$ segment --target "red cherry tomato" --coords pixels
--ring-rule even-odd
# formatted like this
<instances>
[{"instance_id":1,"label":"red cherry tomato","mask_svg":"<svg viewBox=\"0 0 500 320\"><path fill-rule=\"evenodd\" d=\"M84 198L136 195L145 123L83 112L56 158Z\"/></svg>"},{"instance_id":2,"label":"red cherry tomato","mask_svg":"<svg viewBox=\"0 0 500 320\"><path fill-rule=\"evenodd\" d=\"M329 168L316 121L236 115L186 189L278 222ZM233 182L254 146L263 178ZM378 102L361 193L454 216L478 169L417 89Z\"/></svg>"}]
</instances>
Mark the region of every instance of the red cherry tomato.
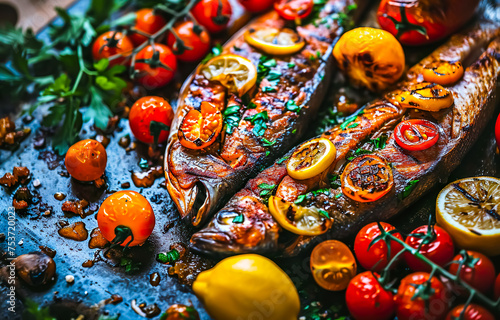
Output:
<instances>
[{"instance_id":1,"label":"red cherry tomato","mask_svg":"<svg viewBox=\"0 0 500 320\"><path fill-rule=\"evenodd\" d=\"M238 0L243 7L247 10L253 13L257 13L265 11L271 8L275 0Z\"/></svg>"},{"instance_id":2,"label":"red cherry tomato","mask_svg":"<svg viewBox=\"0 0 500 320\"><path fill-rule=\"evenodd\" d=\"M468 305L462 318L460 318L464 307L464 305L457 306L448 313L446 320L454 320L458 319L465 320L495 320L494 316L490 312L484 308L478 305L474 304Z\"/></svg>"},{"instance_id":3,"label":"red cherry tomato","mask_svg":"<svg viewBox=\"0 0 500 320\"><path fill-rule=\"evenodd\" d=\"M378 281L378 274L367 271L359 274L350 281L346 291L346 304L353 318L357 320L381 320L392 319L395 309L394 298L392 292L385 290Z\"/></svg>"},{"instance_id":4,"label":"red cherry tomato","mask_svg":"<svg viewBox=\"0 0 500 320\"><path fill-rule=\"evenodd\" d=\"M154 138L150 129L151 125L151 121L154 121L162 123L170 128L174 114L169 102L160 97L152 96L147 96L136 101L132 107L129 114L129 121L130 127L135 137L140 141L146 143L154 143ZM169 131L162 130L158 137L158 142L162 143L166 141L168 137Z\"/></svg>"},{"instance_id":5,"label":"red cherry tomato","mask_svg":"<svg viewBox=\"0 0 500 320\"><path fill-rule=\"evenodd\" d=\"M223 31L226 27L231 17L232 13L232 8L228 0L201 0L195 5L191 11L192 14L198 23L205 27L210 33L217 33Z\"/></svg>"},{"instance_id":6,"label":"red cherry tomato","mask_svg":"<svg viewBox=\"0 0 500 320\"><path fill-rule=\"evenodd\" d=\"M279 0L274 3L274 7L277 12L283 19L290 20L298 20L306 18L312 11L314 4L314 0Z\"/></svg>"},{"instance_id":7,"label":"red cherry tomato","mask_svg":"<svg viewBox=\"0 0 500 320\"><path fill-rule=\"evenodd\" d=\"M137 81L148 89L155 89L164 86L170 82L173 78L177 69L177 63L175 55L172 52L167 46L160 44L155 44L154 47L150 44L136 54L136 60L135 69L139 72Z\"/></svg>"},{"instance_id":8,"label":"red cherry tomato","mask_svg":"<svg viewBox=\"0 0 500 320\"><path fill-rule=\"evenodd\" d=\"M494 291L494 296L495 300L500 298L500 273L495 280Z\"/></svg>"},{"instance_id":9,"label":"red cherry tomato","mask_svg":"<svg viewBox=\"0 0 500 320\"><path fill-rule=\"evenodd\" d=\"M439 140L439 129L437 125L429 121L421 119L412 119L403 121L397 125L394 131L394 135L396 143L405 150L412 151L418 151L427 149L433 146Z\"/></svg>"},{"instance_id":10,"label":"red cherry tomato","mask_svg":"<svg viewBox=\"0 0 500 320\"><path fill-rule=\"evenodd\" d=\"M433 276L430 282L430 287L426 287L430 274L425 272L417 272L407 276L402 279L395 298L396 308L396 313L398 320L420 320L431 319L435 320L442 319L446 314L448 310L448 303L447 299L448 293L442 282ZM417 292L424 293L429 290L431 295L427 301L422 298Z\"/></svg>"},{"instance_id":11,"label":"red cherry tomato","mask_svg":"<svg viewBox=\"0 0 500 320\"><path fill-rule=\"evenodd\" d=\"M500 148L500 113L496 121L495 128L495 136L497 144L497 147Z\"/></svg>"},{"instance_id":12,"label":"red cherry tomato","mask_svg":"<svg viewBox=\"0 0 500 320\"><path fill-rule=\"evenodd\" d=\"M452 260L454 256L454 245L451 237L445 230L437 226L434 226L434 234L433 238L429 240L421 246L419 252L438 265L443 266ZM405 242L413 248L418 248L428 231L428 226L424 225L413 230L409 236L407 237ZM405 252L404 256L407 264L413 271L430 271L431 267L421 260L409 252Z\"/></svg>"},{"instance_id":13,"label":"red cherry tomato","mask_svg":"<svg viewBox=\"0 0 500 320\"><path fill-rule=\"evenodd\" d=\"M113 56L119 54L123 56L110 61L110 66L118 64L122 64L132 52L134 47L132 42L129 37L125 36L123 33L115 31L108 31L98 36L93 45L92 50L93 59L97 61L105 58L109 58Z\"/></svg>"},{"instance_id":14,"label":"red cherry tomato","mask_svg":"<svg viewBox=\"0 0 500 320\"><path fill-rule=\"evenodd\" d=\"M182 42L184 47L180 47L178 41L172 32L170 32L167 38L167 44L174 52L179 60L187 62L193 62L201 59L206 55L210 48L210 36L205 30L201 30L199 34L195 32L193 22L189 21L182 22L178 22L174 27L174 31Z\"/></svg>"},{"instance_id":15,"label":"red cherry tomato","mask_svg":"<svg viewBox=\"0 0 500 320\"><path fill-rule=\"evenodd\" d=\"M166 22L164 18L160 15L154 14L154 10L150 8L144 8L136 12L136 22L134 28L135 29L147 34L152 35L161 30L165 26ZM130 37L134 44L138 46L145 42L147 39L146 37L138 33L131 33Z\"/></svg>"},{"instance_id":16,"label":"red cherry tomato","mask_svg":"<svg viewBox=\"0 0 500 320\"><path fill-rule=\"evenodd\" d=\"M486 294L489 293L495 280L495 268L491 260L486 256L478 252L471 251L467 251L468 256L465 260L460 272L460 278L476 289ZM464 261L464 256L461 254L457 254L453 260L457 263L452 263L449 268L449 272L453 274L457 274L460 262Z\"/></svg>"},{"instance_id":17,"label":"red cherry tomato","mask_svg":"<svg viewBox=\"0 0 500 320\"><path fill-rule=\"evenodd\" d=\"M367 225L360 230L355 238L354 249L358 262L367 270L378 272L385 268L390 260L399 252L403 250L403 246L395 241L391 241L391 246L390 257L388 254L387 244L382 239L372 244L372 241L381 234L378 224L374 222ZM395 227L387 223L381 222L383 229L388 232L395 230ZM403 240L402 236L398 231L392 234L399 239Z\"/></svg>"}]
</instances>

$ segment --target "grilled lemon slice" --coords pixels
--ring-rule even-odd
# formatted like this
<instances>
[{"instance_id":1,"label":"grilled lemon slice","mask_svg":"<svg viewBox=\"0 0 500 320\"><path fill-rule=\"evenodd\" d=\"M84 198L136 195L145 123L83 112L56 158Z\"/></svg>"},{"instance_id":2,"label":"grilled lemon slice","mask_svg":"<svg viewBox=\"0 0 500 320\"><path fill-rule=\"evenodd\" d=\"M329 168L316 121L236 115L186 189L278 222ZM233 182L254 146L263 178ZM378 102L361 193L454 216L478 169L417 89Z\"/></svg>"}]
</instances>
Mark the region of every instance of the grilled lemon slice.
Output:
<instances>
[{"instance_id":1,"label":"grilled lemon slice","mask_svg":"<svg viewBox=\"0 0 500 320\"><path fill-rule=\"evenodd\" d=\"M245 39L248 43L256 48L261 50L270 55L286 55L295 53L299 51L304 47L305 43L304 39L299 36L295 31L287 28L280 29L274 28L261 28L259 29L250 29L245 34Z\"/></svg>"}]
</instances>

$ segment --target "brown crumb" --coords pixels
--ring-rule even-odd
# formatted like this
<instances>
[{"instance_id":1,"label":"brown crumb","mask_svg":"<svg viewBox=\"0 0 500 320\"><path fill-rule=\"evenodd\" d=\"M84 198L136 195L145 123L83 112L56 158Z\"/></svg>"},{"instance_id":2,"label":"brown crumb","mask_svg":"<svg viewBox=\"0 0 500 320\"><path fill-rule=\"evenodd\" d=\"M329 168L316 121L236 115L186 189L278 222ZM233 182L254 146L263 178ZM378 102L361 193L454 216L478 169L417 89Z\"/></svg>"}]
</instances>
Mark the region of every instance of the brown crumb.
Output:
<instances>
[{"instance_id":1,"label":"brown crumb","mask_svg":"<svg viewBox=\"0 0 500 320\"><path fill-rule=\"evenodd\" d=\"M164 175L164 171L162 166L154 166L156 167L151 167L148 171L144 172L133 172L132 175L132 180L135 186L143 188L147 187L151 187L156 179L163 176Z\"/></svg>"},{"instance_id":2,"label":"brown crumb","mask_svg":"<svg viewBox=\"0 0 500 320\"><path fill-rule=\"evenodd\" d=\"M14 195L13 200L13 207L17 210L22 210L27 209L27 208L32 201L33 196L29 190L29 189L25 187L22 187L18 189Z\"/></svg>"},{"instance_id":3,"label":"brown crumb","mask_svg":"<svg viewBox=\"0 0 500 320\"><path fill-rule=\"evenodd\" d=\"M19 143L23 140L31 133L31 129L27 128L16 131L16 127L15 122L11 121L9 117L0 118L0 147L12 146Z\"/></svg>"},{"instance_id":4,"label":"brown crumb","mask_svg":"<svg viewBox=\"0 0 500 320\"><path fill-rule=\"evenodd\" d=\"M8 187L13 187L19 182L23 184L28 180L30 174L30 170L26 167L14 167L12 173L5 173L3 177L1 178L0 179L0 185L2 185Z\"/></svg>"},{"instance_id":5,"label":"brown crumb","mask_svg":"<svg viewBox=\"0 0 500 320\"><path fill-rule=\"evenodd\" d=\"M82 200L72 201L65 201L62 205L62 211L66 212L70 212L78 215L83 218L84 218L88 215L85 214L85 209L89 204L88 200L83 199Z\"/></svg>"},{"instance_id":6,"label":"brown crumb","mask_svg":"<svg viewBox=\"0 0 500 320\"><path fill-rule=\"evenodd\" d=\"M58 232L60 236L77 241L83 241L87 239L88 237L88 232L85 227L85 223L80 221L67 226L61 228Z\"/></svg>"}]
</instances>

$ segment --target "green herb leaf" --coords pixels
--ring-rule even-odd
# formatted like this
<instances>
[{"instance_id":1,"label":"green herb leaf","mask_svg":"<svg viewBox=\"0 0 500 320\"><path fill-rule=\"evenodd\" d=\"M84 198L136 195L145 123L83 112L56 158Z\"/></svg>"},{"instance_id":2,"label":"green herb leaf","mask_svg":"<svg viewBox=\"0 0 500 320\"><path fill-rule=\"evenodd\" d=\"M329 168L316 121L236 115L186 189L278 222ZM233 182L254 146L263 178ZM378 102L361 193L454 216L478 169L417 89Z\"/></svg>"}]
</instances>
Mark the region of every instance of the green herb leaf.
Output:
<instances>
[{"instance_id":1,"label":"green herb leaf","mask_svg":"<svg viewBox=\"0 0 500 320\"><path fill-rule=\"evenodd\" d=\"M232 223L243 223L244 221L244 216L243 214L239 214L239 215L234 218L233 217Z\"/></svg>"},{"instance_id":2,"label":"green herb leaf","mask_svg":"<svg viewBox=\"0 0 500 320\"><path fill-rule=\"evenodd\" d=\"M320 209L319 210L320 215L324 216L325 218L330 219L329 213L327 211Z\"/></svg>"},{"instance_id":3,"label":"green herb leaf","mask_svg":"<svg viewBox=\"0 0 500 320\"><path fill-rule=\"evenodd\" d=\"M293 100L288 100L285 106L286 110L298 113L301 111L301 107L297 105L295 101Z\"/></svg>"},{"instance_id":4,"label":"green herb leaf","mask_svg":"<svg viewBox=\"0 0 500 320\"><path fill-rule=\"evenodd\" d=\"M419 181L420 180L410 180L406 185L403 190L399 195L400 200L404 199L409 196L416 186Z\"/></svg>"},{"instance_id":5,"label":"green herb leaf","mask_svg":"<svg viewBox=\"0 0 500 320\"><path fill-rule=\"evenodd\" d=\"M175 249L173 249L168 252L164 253L159 253L156 258L157 261L161 263L168 264L174 264L180 257L180 253Z\"/></svg>"}]
</instances>

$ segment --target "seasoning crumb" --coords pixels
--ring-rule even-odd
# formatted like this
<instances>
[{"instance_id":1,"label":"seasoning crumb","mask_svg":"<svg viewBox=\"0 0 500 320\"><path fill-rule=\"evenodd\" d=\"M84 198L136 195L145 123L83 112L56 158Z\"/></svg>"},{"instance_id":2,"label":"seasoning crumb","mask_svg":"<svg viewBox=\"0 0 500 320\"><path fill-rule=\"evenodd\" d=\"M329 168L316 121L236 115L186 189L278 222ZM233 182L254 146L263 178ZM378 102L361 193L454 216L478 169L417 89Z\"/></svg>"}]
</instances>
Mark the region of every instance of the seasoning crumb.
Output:
<instances>
[{"instance_id":1,"label":"seasoning crumb","mask_svg":"<svg viewBox=\"0 0 500 320\"><path fill-rule=\"evenodd\" d=\"M129 188L130 186L130 182L125 182L121 184L121 188Z\"/></svg>"},{"instance_id":2,"label":"seasoning crumb","mask_svg":"<svg viewBox=\"0 0 500 320\"><path fill-rule=\"evenodd\" d=\"M21 239L18 243L18 245L22 246L24 243L24 239Z\"/></svg>"},{"instance_id":3,"label":"seasoning crumb","mask_svg":"<svg viewBox=\"0 0 500 320\"><path fill-rule=\"evenodd\" d=\"M36 189L37 188L41 185L41 183L39 179L35 179L33 183L33 185Z\"/></svg>"},{"instance_id":4,"label":"seasoning crumb","mask_svg":"<svg viewBox=\"0 0 500 320\"><path fill-rule=\"evenodd\" d=\"M66 195L65 194L61 192L58 192L54 194L54 198L59 201L61 201L65 199L66 197Z\"/></svg>"},{"instance_id":5,"label":"seasoning crumb","mask_svg":"<svg viewBox=\"0 0 500 320\"><path fill-rule=\"evenodd\" d=\"M75 280L73 275L66 275L65 278L66 282L69 283L73 283L74 281Z\"/></svg>"}]
</instances>

